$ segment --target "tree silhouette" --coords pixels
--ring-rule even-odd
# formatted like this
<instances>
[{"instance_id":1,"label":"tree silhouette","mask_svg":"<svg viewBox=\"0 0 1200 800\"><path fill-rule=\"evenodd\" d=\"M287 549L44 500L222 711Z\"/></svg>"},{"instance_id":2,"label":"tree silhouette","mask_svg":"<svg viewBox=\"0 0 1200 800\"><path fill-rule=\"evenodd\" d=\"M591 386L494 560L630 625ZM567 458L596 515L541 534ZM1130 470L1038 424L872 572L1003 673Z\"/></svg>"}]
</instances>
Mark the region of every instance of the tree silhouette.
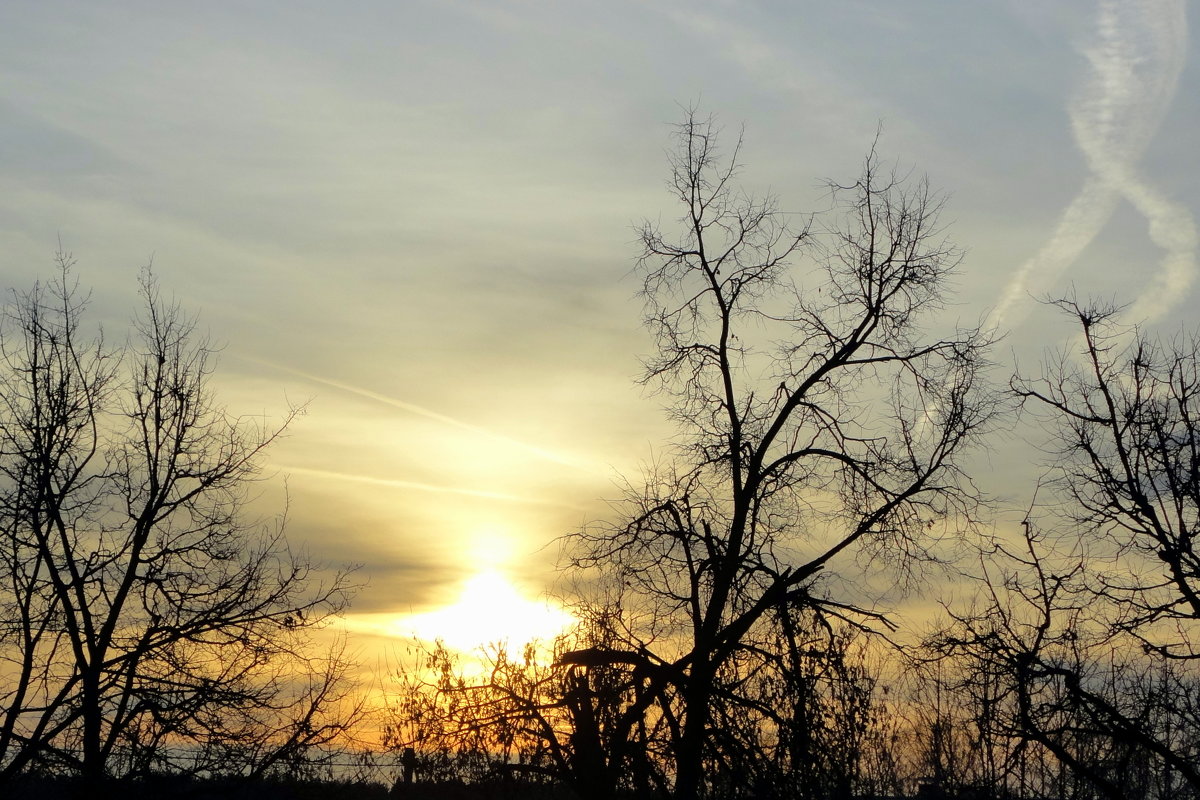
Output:
<instances>
[{"instance_id":1,"label":"tree silhouette","mask_svg":"<svg viewBox=\"0 0 1200 800\"><path fill-rule=\"evenodd\" d=\"M143 308L133 324L129 343L117 349L81 330L87 298L79 292L69 255L59 254L57 278L16 296L6 312L0 355L0 554L4 584L0 592L0 776L9 777L29 768L74 771L90 779L158 770L259 772L292 757L303 744L328 741L345 728L335 709L344 684L345 661L337 653L317 659L310 650L309 633L346 604L350 586L344 573L320 579L309 561L288 547L281 523L256 520L245 513L248 489L259 473L261 456L295 414L273 429L251 418L231 416L215 402L209 383L216 353L177 304L164 300L149 270L141 277Z\"/></svg>"},{"instance_id":2,"label":"tree silhouette","mask_svg":"<svg viewBox=\"0 0 1200 800\"><path fill-rule=\"evenodd\" d=\"M739 783L723 745L736 733L722 726L771 714L746 691L748 675L793 669L771 628L833 631L832 622L868 630L889 624L864 591L847 594L830 575L837 566L885 568L905 581L976 504L975 492L959 466L959 456L986 428L994 409L980 378L988 340L977 330L959 330L944 339L925 335L921 326L937 308L960 257L938 228L939 201L924 181L909 184L882 167L873 149L857 182L830 186L835 211L794 232L771 198L752 199L736 186L740 140L726 159L719 151L715 124L692 113L678 126L668 185L682 212L677 238L648 223L641 230L646 321L659 347L646 363L645 382L662 393L679 431L673 458L630 491L623 523L586 529L575 538L571 564L582 571L609 576L642 619L622 647L637 654L641 702L626 709L631 718L666 720L674 797L695 799L719 784ZM797 273L788 263L803 258L811 269Z\"/></svg>"},{"instance_id":3,"label":"tree silhouette","mask_svg":"<svg viewBox=\"0 0 1200 800\"><path fill-rule=\"evenodd\" d=\"M1012 389L1046 422L1051 435L1050 468L1043 487L1052 498L1040 513L1027 515L1018 542L998 541L991 558L984 560L983 594L975 608L951 613L951 624L932 641L936 650L960 662L964 675L992 675L999 689L996 724L1018 755L1032 746L1045 749L1074 773L1077 783L1108 797L1171 797L1200 795L1200 720L1196 698L1200 683L1197 625L1200 621L1200 558L1193 539L1200 512L1200 340L1185 336L1166 344L1118 324L1115 309L1065 300L1054 303L1077 323L1079 353L1056 355L1040 379L1015 378Z\"/></svg>"}]
</instances>

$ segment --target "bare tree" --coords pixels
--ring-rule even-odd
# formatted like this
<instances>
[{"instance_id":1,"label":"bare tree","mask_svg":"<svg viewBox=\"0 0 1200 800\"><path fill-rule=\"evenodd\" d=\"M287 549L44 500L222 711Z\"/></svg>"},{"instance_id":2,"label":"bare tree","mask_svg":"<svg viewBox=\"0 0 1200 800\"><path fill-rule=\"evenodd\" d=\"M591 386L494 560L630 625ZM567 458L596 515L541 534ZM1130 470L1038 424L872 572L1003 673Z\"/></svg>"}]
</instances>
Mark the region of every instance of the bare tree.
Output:
<instances>
[{"instance_id":1,"label":"bare tree","mask_svg":"<svg viewBox=\"0 0 1200 800\"><path fill-rule=\"evenodd\" d=\"M1182 663L1156 659L1127 637L1114 634L1103 620L1108 609L1096 602L1088 588L1089 562L1077 552L1060 552L1047 544L1045 534L1028 525L1019 548L1000 543L986 564L981 601L971 609L950 611L951 623L930 640L931 649L947 658L956 678L947 685L974 712L986 758L993 763L993 784L1018 796L1195 797L1195 760L1200 740L1195 698L1199 683L1195 672Z\"/></svg>"},{"instance_id":2,"label":"bare tree","mask_svg":"<svg viewBox=\"0 0 1200 800\"><path fill-rule=\"evenodd\" d=\"M1022 538L1015 546L1001 541L985 564L982 601L975 609L952 613L952 623L934 642L941 651L1001 678L1008 711L1001 719L1019 754L1033 745L1052 753L1081 782L1108 798L1200 796L1200 723L1195 700L1200 682L1200 556L1194 540L1200 517L1200 339L1184 335L1167 344L1117 324L1117 309L1062 300L1054 304L1078 324L1078 353L1057 354L1039 380L1015 378L1013 391L1042 416L1051 434L1050 470L1045 482L1052 499L1026 518Z\"/></svg>"},{"instance_id":3,"label":"bare tree","mask_svg":"<svg viewBox=\"0 0 1200 800\"><path fill-rule=\"evenodd\" d=\"M164 299L148 270L141 283L144 306L126 346L115 348L81 330L86 303L72 274L70 256L60 254L57 278L15 297L7 310L0 351L0 536L5 586L0 594L0 775L11 776L33 766L72 771L91 778L171 765L203 764L205 748L238 739L267 762L301 738L319 740L330 720L316 720L344 677L344 659L326 660L316 675L305 674L312 659L309 633L345 605L350 587L344 573L323 578L284 540L282 519L267 523L248 516L244 508L264 451L286 427L269 428L252 418L231 416L215 402L209 384L216 353L177 305ZM303 706L313 711L287 726L288 714Z\"/></svg>"},{"instance_id":4,"label":"bare tree","mask_svg":"<svg viewBox=\"0 0 1200 800\"><path fill-rule=\"evenodd\" d=\"M994 409L979 379L988 340L977 329L952 331L946 339L925 335L921 326L942 304L944 289L960 258L937 224L940 202L923 181L907 184L869 152L860 179L848 186L830 185L835 210L801 231L792 231L772 200L747 197L736 185L740 142L723 158L714 123L691 113L678 129L668 185L683 211L677 239L649 223L642 228L645 321L657 339L658 353L646 362L645 382L661 391L680 430L674 459L630 494L625 523L588 529L576 536L573 566L608 574L652 616L624 645L640 662L644 698L672 698L634 711L668 719L673 734L670 755L675 797L698 798L715 782L721 761L714 703L738 696L737 685L760 656L754 644L773 620L801 613L866 629L888 625L865 586L852 591L832 575L862 577L861 567L886 568L896 580L908 580L975 503L975 493L959 467L959 456L983 431ZM788 264L803 257L813 268L797 274Z\"/></svg>"},{"instance_id":5,"label":"bare tree","mask_svg":"<svg viewBox=\"0 0 1200 800\"><path fill-rule=\"evenodd\" d=\"M1113 628L1136 638L1145 648L1167 659L1199 659L1194 626L1200 619L1200 558L1194 534L1200 523L1200 336L1182 337L1167 345L1151 339L1140 331L1123 329L1115 321L1116 309L1062 301L1056 304L1079 323L1083 347L1081 367L1063 356L1041 381L1014 380L1016 393L1051 414L1057 442L1053 481L1069 504L1065 509L1073 532L1091 539L1093 552L1102 547L1122 563L1102 575L1094 595L1120 609Z\"/></svg>"}]
</instances>

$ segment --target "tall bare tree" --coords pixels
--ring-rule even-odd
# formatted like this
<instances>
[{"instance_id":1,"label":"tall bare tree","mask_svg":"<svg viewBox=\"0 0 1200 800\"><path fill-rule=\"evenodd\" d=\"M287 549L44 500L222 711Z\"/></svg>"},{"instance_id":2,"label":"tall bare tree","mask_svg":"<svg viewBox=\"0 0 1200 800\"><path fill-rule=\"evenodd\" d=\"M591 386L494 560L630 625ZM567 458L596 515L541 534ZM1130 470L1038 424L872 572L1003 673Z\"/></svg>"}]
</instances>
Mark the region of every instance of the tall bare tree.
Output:
<instances>
[{"instance_id":1,"label":"tall bare tree","mask_svg":"<svg viewBox=\"0 0 1200 800\"><path fill-rule=\"evenodd\" d=\"M910 579L976 503L976 494L960 468L960 456L985 428L994 410L980 377L988 341L977 329L953 330L943 338L926 334L922 327L938 309L960 256L938 225L941 202L924 181L907 182L883 167L872 149L857 182L830 186L834 211L796 232L772 199L748 197L737 185L740 142L722 155L714 122L691 113L677 129L668 185L681 211L678 233L669 234L648 222L641 231L646 322L658 342L657 354L646 361L645 382L662 393L679 431L673 456L657 473L631 491L624 523L590 528L576 537L573 565L610 576L651 619L631 632L625 648L636 655L644 703L627 711L668 719L674 796L697 799L714 785L722 761L714 705L730 702L754 710L741 685L765 655L756 645L778 619L806 614L866 629L888 624L865 584L857 590L842 580L882 568L898 580Z\"/></svg>"},{"instance_id":2,"label":"tall bare tree","mask_svg":"<svg viewBox=\"0 0 1200 800\"><path fill-rule=\"evenodd\" d=\"M90 778L168 767L214 769L211 753L259 753L245 769L250 772L306 741L321 741L340 728L331 708L345 669L344 659L312 659L309 641L311 630L346 604L350 586L344 573L322 578L304 557L287 546L281 520L266 522L250 517L244 508L264 451L287 426L265 427L257 419L232 416L216 403L209 384L216 353L177 304L164 299L148 270L141 282L143 305L126 346L116 349L81 329L86 302L72 274L70 256L60 255L58 277L14 298L7 310L0 348L0 575L0 776L12 776L32 766L76 772Z\"/></svg>"}]
</instances>

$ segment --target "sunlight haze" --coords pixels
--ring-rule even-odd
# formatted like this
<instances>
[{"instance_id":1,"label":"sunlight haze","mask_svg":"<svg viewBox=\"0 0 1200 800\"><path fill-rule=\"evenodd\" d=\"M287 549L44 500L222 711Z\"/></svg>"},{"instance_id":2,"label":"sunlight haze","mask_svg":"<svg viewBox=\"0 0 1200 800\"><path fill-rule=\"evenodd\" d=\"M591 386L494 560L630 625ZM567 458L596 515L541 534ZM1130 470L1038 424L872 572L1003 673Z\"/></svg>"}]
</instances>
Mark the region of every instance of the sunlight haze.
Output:
<instances>
[{"instance_id":1,"label":"sunlight haze","mask_svg":"<svg viewBox=\"0 0 1200 800\"><path fill-rule=\"evenodd\" d=\"M573 623L554 596L559 537L609 514L621 482L668 453L672 429L656 396L634 383L653 344L641 326L635 226L645 217L670 226L677 214L665 185L669 127L692 105L718 116L730 147L744 124L741 180L753 191L774 193L797 221L829 205L822 179L852 181L879 130L878 152L947 194L948 235L966 250L946 324L991 324L1007 336L995 352L1000 383L1017 364L1030 369L1071 334L1035 298L1078 290L1128 303L1137 319L1169 333L1196 319L1200 68L1184 3L1003 0L988 3L576 2L72 2L9 0L0 9L0 269L6 287L24 288L51 272L58 243L76 256L81 284L92 287L91 320L121 332L135 303L137 270L151 262L161 282L223 345L216 394L232 412L274 419L301 404L306 410L271 453L256 509L267 517L288 506L290 539L325 564L359 564L360 588L345 626L372 653L415 635L461 648L554 635ZM1021 506L1039 469L1017 435L978 455L980 487Z\"/></svg>"}]
</instances>

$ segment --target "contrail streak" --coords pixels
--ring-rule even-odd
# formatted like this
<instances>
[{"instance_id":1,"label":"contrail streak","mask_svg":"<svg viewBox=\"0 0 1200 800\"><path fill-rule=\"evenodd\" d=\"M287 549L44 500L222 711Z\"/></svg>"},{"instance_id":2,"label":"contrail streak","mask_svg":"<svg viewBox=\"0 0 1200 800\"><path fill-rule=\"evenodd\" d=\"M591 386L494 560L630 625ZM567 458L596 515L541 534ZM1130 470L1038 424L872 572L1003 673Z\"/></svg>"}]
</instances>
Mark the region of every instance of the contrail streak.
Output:
<instances>
[{"instance_id":1,"label":"contrail streak","mask_svg":"<svg viewBox=\"0 0 1200 800\"><path fill-rule=\"evenodd\" d=\"M567 457L552 452L462 421L415 404L400 400L366 389L251 356L238 354L242 359L297 376L309 381L368 398L389 406L485 437L492 440L523 450L539 458L561 465L581 470L588 471L586 467Z\"/></svg>"},{"instance_id":2,"label":"contrail streak","mask_svg":"<svg viewBox=\"0 0 1200 800\"><path fill-rule=\"evenodd\" d=\"M1129 308L1128 316L1132 322L1152 321L1162 317L1185 298L1195 280L1198 239L1194 221L1186 208L1167 199L1142 182L1138 181L1129 183L1124 194L1138 210L1145 215L1150 224L1149 232L1151 240L1166 252L1159 273Z\"/></svg>"},{"instance_id":3,"label":"contrail streak","mask_svg":"<svg viewBox=\"0 0 1200 800\"><path fill-rule=\"evenodd\" d=\"M1092 67L1089 80L1069 105L1072 134L1092 174L1061 216L1053 234L1032 258L1016 271L989 320L991 327L1012 326L1029 313L1022 305L1035 278L1043 290L1074 263L1108 221L1121 198L1129 201L1148 221L1150 239L1166 252L1159 272L1132 305L1128 313L1135 322L1159 319L1184 297L1195 278L1197 241L1196 228L1188 211L1148 186L1137 173L1136 163L1158 127L1174 95L1185 59L1187 44L1185 0L1104 0L1099 7L1096 44L1082 51Z\"/></svg>"},{"instance_id":4,"label":"contrail streak","mask_svg":"<svg viewBox=\"0 0 1200 800\"><path fill-rule=\"evenodd\" d=\"M444 494L453 494L522 504L551 506L579 510L584 509L570 504L532 498L505 493L410 481L380 478L376 477L335 471L285 465L276 465L277 469L286 474L308 475L321 478L353 482L399 489Z\"/></svg>"}]
</instances>

